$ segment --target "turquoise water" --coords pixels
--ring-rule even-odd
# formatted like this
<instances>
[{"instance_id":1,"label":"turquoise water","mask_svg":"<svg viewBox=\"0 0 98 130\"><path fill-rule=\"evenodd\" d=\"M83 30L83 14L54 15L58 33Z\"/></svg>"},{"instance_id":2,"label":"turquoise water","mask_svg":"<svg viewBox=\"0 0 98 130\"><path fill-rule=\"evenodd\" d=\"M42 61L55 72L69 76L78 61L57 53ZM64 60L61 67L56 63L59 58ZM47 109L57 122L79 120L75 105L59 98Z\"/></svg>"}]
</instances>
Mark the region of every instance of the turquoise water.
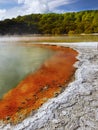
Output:
<instances>
[{"instance_id":1,"label":"turquoise water","mask_svg":"<svg viewBox=\"0 0 98 130\"><path fill-rule=\"evenodd\" d=\"M17 45L1 44L0 45L0 97L1 99L3 95L11 89L17 86L19 82L25 78L26 76L35 71L39 68L44 61L52 55L53 55L54 52L52 50L38 47L33 46Z\"/></svg>"}]
</instances>

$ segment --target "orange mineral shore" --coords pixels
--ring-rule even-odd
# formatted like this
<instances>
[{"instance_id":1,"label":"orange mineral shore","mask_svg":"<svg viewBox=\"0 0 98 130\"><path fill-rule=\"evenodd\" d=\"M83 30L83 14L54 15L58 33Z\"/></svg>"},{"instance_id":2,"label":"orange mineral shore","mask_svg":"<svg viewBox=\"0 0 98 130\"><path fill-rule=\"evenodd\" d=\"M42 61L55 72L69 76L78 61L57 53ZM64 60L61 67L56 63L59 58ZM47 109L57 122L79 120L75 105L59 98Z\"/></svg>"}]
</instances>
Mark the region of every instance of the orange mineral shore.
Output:
<instances>
[{"instance_id":1,"label":"orange mineral shore","mask_svg":"<svg viewBox=\"0 0 98 130\"><path fill-rule=\"evenodd\" d=\"M40 69L33 73L29 75L22 81L13 89L6 93L0 102L0 120L3 120L5 124L6 123L15 123L15 124L21 121L25 118L30 114L30 112L37 110L40 106L50 98L54 97L55 96L62 91L62 90L69 82L74 74L75 70L76 70L73 65L77 60L76 57L78 53L74 50L70 48L66 48L57 46L41 45L38 46L43 47L49 48L55 51L54 55L45 61L41 67L40 68Z\"/></svg>"}]
</instances>

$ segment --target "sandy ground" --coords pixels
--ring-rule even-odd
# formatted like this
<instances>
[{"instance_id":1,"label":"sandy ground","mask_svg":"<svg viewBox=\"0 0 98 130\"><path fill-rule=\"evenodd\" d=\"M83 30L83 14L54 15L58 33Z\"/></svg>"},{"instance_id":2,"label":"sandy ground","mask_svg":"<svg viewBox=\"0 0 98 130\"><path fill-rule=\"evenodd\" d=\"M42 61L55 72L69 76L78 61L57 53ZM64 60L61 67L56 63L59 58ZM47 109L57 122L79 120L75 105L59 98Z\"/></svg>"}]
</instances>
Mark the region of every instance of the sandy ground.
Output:
<instances>
[{"instance_id":1,"label":"sandy ground","mask_svg":"<svg viewBox=\"0 0 98 130\"><path fill-rule=\"evenodd\" d=\"M77 44L73 46L70 43L70 46L77 50L79 52L79 56L77 58L80 60L74 65L78 68L75 74L75 81L69 84L68 86L63 93L58 96L58 97L51 99L40 108L34 116L33 117L31 113L31 116L27 118L19 124L15 126L11 125L12 124L5 125L1 122L0 126L0 130L98 130L98 52L97 43L88 43L90 44L86 46L82 44L81 46L77 46ZM63 44L63 46L68 46L65 44ZM93 45L93 46L90 45L94 44Z\"/></svg>"}]
</instances>

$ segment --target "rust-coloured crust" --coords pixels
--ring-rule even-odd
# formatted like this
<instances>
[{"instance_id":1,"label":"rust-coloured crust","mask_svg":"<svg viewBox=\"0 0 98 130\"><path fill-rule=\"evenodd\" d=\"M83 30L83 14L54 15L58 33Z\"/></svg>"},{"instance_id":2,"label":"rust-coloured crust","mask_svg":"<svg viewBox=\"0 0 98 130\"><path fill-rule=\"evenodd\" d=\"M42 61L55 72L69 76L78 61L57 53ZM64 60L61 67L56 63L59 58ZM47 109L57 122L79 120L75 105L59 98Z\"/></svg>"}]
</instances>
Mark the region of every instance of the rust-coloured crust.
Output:
<instances>
[{"instance_id":1,"label":"rust-coloured crust","mask_svg":"<svg viewBox=\"0 0 98 130\"><path fill-rule=\"evenodd\" d=\"M57 46L41 45L38 46L43 47L44 47L52 49L55 51L56 51L53 56L45 61L38 71L35 72L27 76L24 80L20 82L18 86L15 88L11 90L7 93L4 96L2 100L0 100L0 120L2 120L6 123L10 122L11 123L15 123L15 124L23 120L31 111L36 110L45 102L50 98L56 96L56 94L60 93L63 88L69 81L73 75L75 71L75 69L73 66L73 64L77 61L76 57L78 53L74 50L70 48L66 48Z\"/></svg>"}]
</instances>

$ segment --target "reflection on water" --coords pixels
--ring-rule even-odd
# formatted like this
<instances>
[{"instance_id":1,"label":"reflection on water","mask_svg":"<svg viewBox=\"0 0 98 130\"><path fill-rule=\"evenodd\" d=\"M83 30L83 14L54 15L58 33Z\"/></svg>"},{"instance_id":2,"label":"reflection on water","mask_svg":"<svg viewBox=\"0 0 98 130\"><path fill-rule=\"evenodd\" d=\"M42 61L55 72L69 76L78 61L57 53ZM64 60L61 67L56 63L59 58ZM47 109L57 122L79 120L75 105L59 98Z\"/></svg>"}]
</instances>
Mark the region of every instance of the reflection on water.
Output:
<instances>
[{"instance_id":1,"label":"reflection on water","mask_svg":"<svg viewBox=\"0 0 98 130\"><path fill-rule=\"evenodd\" d=\"M38 47L30 46L16 45L12 45L6 44L7 45L0 44L0 98L2 97L4 93L5 93L9 90L14 87L23 79L30 73L33 72L40 67L40 66L43 62L44 61L53 54L53 51L52 51L48 49Z\"/></svg>"}]
</instances>

